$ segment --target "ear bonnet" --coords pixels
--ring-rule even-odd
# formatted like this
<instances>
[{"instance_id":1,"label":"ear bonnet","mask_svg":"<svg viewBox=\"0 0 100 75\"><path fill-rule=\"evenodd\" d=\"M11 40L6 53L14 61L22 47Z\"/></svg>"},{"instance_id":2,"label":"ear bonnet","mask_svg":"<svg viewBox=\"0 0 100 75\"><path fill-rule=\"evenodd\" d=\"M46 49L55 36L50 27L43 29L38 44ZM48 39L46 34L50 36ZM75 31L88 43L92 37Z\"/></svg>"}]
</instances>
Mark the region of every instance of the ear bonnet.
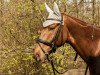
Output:
<instances>
[{"instance_id":1,"label":"ear bonnet","mask_svg":"<svg viewBox=\"0 0 100 75\"><path fill-rule=\"evenodd\" d=\"M43 27L46 27L52 24L57 23L61 23L62 19L62 17L59 9L57 4L54 2L54 8L53 9L55 10L52 11L49 6L45 3L45 5L46 9L49 14L47 19L44 23L43 21ZM49 19L57 19L55 20L47 20ZM62 23L62 25L63 25L63 24Z\"/></svg>"}]
</instances>

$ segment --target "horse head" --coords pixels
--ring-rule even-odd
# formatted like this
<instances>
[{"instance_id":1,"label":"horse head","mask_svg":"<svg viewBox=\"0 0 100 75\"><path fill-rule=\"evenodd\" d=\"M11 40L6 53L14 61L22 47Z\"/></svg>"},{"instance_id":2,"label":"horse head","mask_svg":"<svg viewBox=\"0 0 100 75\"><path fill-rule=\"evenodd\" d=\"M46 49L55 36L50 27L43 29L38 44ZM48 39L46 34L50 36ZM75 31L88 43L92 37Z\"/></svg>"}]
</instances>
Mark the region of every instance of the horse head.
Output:
<instances>
[{"instance_id":1,"label":"horse head","mask_svg":"<svg viewBox=\"0 0 100 75\"><path fill-rule=\"evenodd\" d=\"M48 55L56 50L56 48L60 46L66 42L66 35L64 34L68 34L66 32L67 30L64 24L65 20L64 22L64 15L60 13L59 9L56 3L54 3L54 10L53 12L45 2L45 6L49 14L49 15L47 19L43 24L43 28L40 32L40 36L39 37L37 40L37 44L34 50L34 55L37 61L42 60L43 61L46 57Z\"/></svg>"}]
</instances>

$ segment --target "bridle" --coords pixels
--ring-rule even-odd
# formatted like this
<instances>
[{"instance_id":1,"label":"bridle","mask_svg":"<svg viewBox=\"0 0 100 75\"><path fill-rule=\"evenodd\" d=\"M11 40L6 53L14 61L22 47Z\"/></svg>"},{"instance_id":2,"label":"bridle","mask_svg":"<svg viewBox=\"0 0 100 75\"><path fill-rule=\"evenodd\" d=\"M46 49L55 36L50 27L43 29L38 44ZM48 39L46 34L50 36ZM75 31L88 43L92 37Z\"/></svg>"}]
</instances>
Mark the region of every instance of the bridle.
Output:
<instances>
[{"instance_id":1,"label":"bridle","mask_svg":"<svg viewBox=\"0 0 100 75\"><path fill-rule=\"evenodd\" d=\"M48 41L38 38L36 41L40 47L43 53L45 54L46 58L51 64L53 71L54 75L56 75L55 71L60 74L62 74L68 71L69 70L67 70L63 72L61 72L57 71L55 67L54 66L53 60L51 59L49 59L49 53L44 50L41 46L41 44L39 43L41 43L50 47L51 48L51 52L50 53L54 53L55 52L57 48L56 41L57 41L60 34L61 33L62 40L61 38L61 40L63 45L63 33L61 32L63 25L62 26L63 20L63 16L61 21L57 19L54 19L50 18L46 20L54 20L62 22L58 24L59 26L57 31L55 35L49 43ZM77 58L77 56L78 54L76 52L76 55L74 59L75 62ZM85 75L87 74L87 72L88 66L87 66L85 71Z\"/></svg>"},{"instance_id":2,"label":"bridle","mask_svg":"<svg viewBox=\"0 0 100 75\"><path fill-rule=\"evenodd\" d=\"M57 48L56 41L57 41L62 29L63 25L62 26L63 21L63 17L61 21L57 19L50 18L46 20L52 20L59 21L61 22L57 25L59 26L54 36L50 42L47 41L39 38L35 41L39 44L39 45L41 49L45 55L47 57L49 53L45 52L45 50L41 47L40 43L41 43L50 47L51 48L51 52L55 52ZM63 41L63 40L62 39L62 41Z\"/></svg>"},{"instance_id":3,"label":"bridle","mask_svg":"<svg viewBox=\"0 0 100 75\"><path fill-rule=\"evenodd\" d=\"M56 33L50 42L47 41L39 38L38 37L37 42L41 48L41 49L45 55L49 54L46 52L45 51L41 46L40 43L41 43L50 47L51 48L53 49L51 49L53 53L54 52L55 52L56 47L57 48L56 42L60 34L62 26L60 23L58 29Z\"/></svg>"},{"instance_id":4,"label":"bridle","mask_svg":"<svg viewBox=\"0 0 100 75\"><path fill-rule=\"evenodd\" d=\"M56 32L56 33L50 42L47 41L42 39L38 38L36 41L45 55L47 60L50 62L53 70L54 75L56 75L55 71L60 74L62 74L66 72L67 72L67 70L63 72L62 73L56 70L54 66L53 60L51 59L49 59L49 53L45 52L46 51L42 48L40 43L41 43L50 47L51 49L51 53L54 53L55 52L57 48L56 41L57 41L60 34L61 32L62 39L61 40L63 45L63 34L61 30L62 30L63 24L62 26L63 21L63 17L61 21L56 19L49 18L49 19L46 20L54 20L59 21L61 22L57 25L59 26Z\"/></svg>"}]
</instances>

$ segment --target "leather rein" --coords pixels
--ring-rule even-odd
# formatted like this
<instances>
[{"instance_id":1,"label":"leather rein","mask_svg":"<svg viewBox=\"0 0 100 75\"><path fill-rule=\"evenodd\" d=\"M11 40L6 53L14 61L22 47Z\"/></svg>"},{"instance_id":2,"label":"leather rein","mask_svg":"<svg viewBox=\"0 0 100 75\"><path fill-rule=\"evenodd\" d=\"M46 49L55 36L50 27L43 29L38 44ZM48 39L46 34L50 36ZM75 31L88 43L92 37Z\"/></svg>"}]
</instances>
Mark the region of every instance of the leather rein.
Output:
<instances>
[{"instance_id":1,"label":"leather rein","mask_svg":"<svg viewBox=\"0 0 100 75\"><path fill-rule=\"evenodd\" d=\"M46 58L50 63L52 67L52 70L53 70L54 75L56 75L56 72L60 74L63 74L69 70L64 71L64 72L60 72L54 67L54 64L52 59L49 59L49 53L45 52L45 50L41 47L40 43L42 43L42 44L49 46L51 48L51 53L54 53L56 50L57 49L56 41L58 40L58 37L59 37L60 33L63 33L61 31L63 26L62 24L63 23L63 17L61 21L56 19L52 19L52 18L50 18L46 20L55 20L55 21L60 21L61 23L59 23L59 26L57 31L54 37L52 38L52 40L49 42L48 41L39 38L36 41L38 44L43 52L45 54ZM76 53L76 56L75 56L74 61L76 61L78 54ZM87 72L88 66L86 67L85 74L86 75ZM62 37L62 44L63 44L63 34L61 34L61 37ZM55 72L55 71L57 71Z\"/></svg>"},{"instance_id":2,"label":"leather rein","mask_svg":"<svg viewBox=\"0 0 100 75\"><path fill-rule=\"evenodd\" d=\"M50 63L52 67L54 75L56 75L55 71L60 74L62 74L66 72L67 72L67 70L63 72L62 73L57 70L56 69L54 66L53 60L51 59L49 59L49 53L45 52L45 50L41 47L40 43L41 43L48 46L52 48L51 51L51 53L54 53L55 52L57 48L56 41L57 41L60 34L61 33L63 33L61 31L63 26L62 23L63 19L60 21L60 20L49 18L51 19L46 19L49 20L53 20L62 22L59 24L59 25L58 29L55 35L50 42L46 41L42 39L39 39L39 38L36 40L44 54L45 54L46 58ZM62 37L62 44L63 42L63 34L61 35Z\"/></svg>"}]
</instances>

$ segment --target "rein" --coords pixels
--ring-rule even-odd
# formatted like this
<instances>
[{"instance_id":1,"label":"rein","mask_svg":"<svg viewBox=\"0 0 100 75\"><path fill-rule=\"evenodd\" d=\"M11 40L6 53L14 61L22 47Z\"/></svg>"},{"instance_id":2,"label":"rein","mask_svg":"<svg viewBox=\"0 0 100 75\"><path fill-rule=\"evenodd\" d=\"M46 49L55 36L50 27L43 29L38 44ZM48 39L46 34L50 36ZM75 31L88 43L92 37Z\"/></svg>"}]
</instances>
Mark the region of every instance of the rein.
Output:
<instances>
[{"instance_id":1,"label":"rein","mask_svg":"<svg viewBox=\"0 0 100 75\"><path fill-rule=\"evenodd\" d=\"M62 44L63 42L63 35L61 31L62 29L62 23L63 19L62 21L55 19L50 19L52 18L48 19L49 20L53 20L62 22L59 24L59 27L56 33L56 34L50 42L40 39L39 38L36 40L44 54L45 54L46 58L50 63L52 67L54 75L56 75L55 71L60 74L62 74L66 72L67 72L67 70L61 73L62 72L57 71L55 67L54 66L53 60L51 59L49 59L49 53L45 52L45 50L41 47L40 43L44 44L45 45L50 46L52 48L51 53L55 52L57 48L56 42L61 32L62 36L61 34L62 38Z\"/></svg>"},{"instance_id":2,"label":"rein","mask_svg":"<svg viewBox=\"0 0 100 75\"><path fill-rule=\"evenodd\" d=\"M57 31L55 36L54 36L50 42L47 41L39 38L35 41L39 44L39 45L44 54L45 54L46 58L50 63L52 67L54 75L56 75L55 71L60 74L62 74L68 71L69 70L67 70L63 72L61 72L57 71L55 67L54 66L53 60L51 59L49 59L49 53L48 52L44 52L46 51L41 47L40 43L41 43L48 46L52 48L51 51L51 53L54 53L55 52L57 48L56 41L57 41L60 34L61 33L62 40L61 38L62 42L63 45L63 33L61 32L63 24L62 26L62 24L63 18L61 21L57 19L54 19L50 18L46 20L51 20L60 21L62 23L60 23ZM87 74L88 66L89 65L86 66L85 75ZM76 55L74 59L74 61L76 61L78 54L77 52Z\"/></svg>"}]
</instances>

